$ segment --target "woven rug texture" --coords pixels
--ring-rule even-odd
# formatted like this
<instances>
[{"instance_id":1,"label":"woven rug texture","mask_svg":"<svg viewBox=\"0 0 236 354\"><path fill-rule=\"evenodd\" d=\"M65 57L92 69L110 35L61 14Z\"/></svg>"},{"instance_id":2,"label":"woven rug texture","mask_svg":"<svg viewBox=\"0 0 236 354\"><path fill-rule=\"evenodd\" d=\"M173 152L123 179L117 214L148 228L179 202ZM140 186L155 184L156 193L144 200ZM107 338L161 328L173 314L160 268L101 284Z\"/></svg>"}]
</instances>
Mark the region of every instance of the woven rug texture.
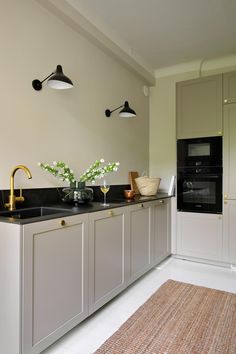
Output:
<instances>
[{"instance_id":1,"label":"woven rug texture","mask_svg":"<svg viewBox=\"0 0 236 354\"><path fill-rule=\"evenodd\" d=\"M168 280L97 350L94 354L236 354L236 294L229 293L227 292L179 282L172 280Z\"/></svg>"}]
</instances>

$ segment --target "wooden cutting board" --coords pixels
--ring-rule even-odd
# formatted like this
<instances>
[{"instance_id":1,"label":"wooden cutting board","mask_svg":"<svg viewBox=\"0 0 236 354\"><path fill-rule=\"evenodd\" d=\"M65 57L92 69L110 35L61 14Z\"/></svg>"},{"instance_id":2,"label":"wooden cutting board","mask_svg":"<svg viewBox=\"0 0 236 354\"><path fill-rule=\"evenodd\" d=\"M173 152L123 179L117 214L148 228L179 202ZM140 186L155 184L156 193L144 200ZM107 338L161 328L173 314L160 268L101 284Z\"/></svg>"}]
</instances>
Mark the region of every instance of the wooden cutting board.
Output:
<instances>
[{"instance_id":1,"label":"wooden cutting board","mask_svg":"<svg viewBox=\"0 0 236 354\"><path fill-rule=\"evenodd\" d=\"M129 174L129 182L131 186L131 189L135 191L135 194L140 194L137 186L135 180L135 178L139 177L138 172L134 171L130 171Z\"/></svg>"}]
</instances>

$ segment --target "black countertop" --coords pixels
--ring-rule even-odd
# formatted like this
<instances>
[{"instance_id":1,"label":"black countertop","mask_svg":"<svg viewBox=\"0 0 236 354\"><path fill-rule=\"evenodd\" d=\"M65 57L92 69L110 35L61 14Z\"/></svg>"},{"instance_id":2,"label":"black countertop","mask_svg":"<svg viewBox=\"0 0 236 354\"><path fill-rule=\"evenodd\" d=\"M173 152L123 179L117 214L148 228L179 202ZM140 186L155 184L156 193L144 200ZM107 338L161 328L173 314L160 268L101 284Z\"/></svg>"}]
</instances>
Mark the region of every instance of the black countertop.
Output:
<instances>
[{"instance_id":1,"label":"black countertop","mask_svg":"<svg viewBox=\"0 0 236 354\"><path fill-rule=\"evenodd\" d=\"M157 195L148 197L140 196L135 196L135 198L131 200L127 200L123 198L115 198L111 201L109 201L109 206L102 206L100 202L96 202L96 201L85 204L80 204L77 206L61 202L50 204L44 204L39 207L45 207L59 209L63 209L55 214L33 217L23 219L12 217L0 216L0 222L2 222L22 225L32 223L64 217L81 214L87 213L91 213L99 211L122 207L135 204L149 202L155 200L167 198L172 197L165 193L158 193ZM19 212L24 210L24 208L20 208Z\"/></svg>"}]
</instances>

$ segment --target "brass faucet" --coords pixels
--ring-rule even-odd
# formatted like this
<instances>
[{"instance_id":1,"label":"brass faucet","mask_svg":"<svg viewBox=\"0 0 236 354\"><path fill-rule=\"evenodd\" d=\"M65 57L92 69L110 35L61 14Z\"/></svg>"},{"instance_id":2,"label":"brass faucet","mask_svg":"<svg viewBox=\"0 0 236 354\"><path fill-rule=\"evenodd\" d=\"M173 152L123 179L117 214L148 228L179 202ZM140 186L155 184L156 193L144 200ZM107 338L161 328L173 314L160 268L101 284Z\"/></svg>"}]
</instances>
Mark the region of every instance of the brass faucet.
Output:
<instances>
[{"instance_id":1,"label":"brass faucet","mask_svg":"<svg viewBox=\"0 0 236 354\"><path fill-rule=\"evenodd\" d=\"M24 201L24 197L22 195L22 190L20 190L20 196L18 196L18 197L14 195L14 178L16 171L21 169L22 170L26 173L28 178L31 179L32 177L31 173L27 167L23 165L17 165L13 170L10 177L10 189L9 202L4 204L5 208L7 208L11 211L15 209L15 206L16 202L22 202Z\"/></svg>"}]
</instances>

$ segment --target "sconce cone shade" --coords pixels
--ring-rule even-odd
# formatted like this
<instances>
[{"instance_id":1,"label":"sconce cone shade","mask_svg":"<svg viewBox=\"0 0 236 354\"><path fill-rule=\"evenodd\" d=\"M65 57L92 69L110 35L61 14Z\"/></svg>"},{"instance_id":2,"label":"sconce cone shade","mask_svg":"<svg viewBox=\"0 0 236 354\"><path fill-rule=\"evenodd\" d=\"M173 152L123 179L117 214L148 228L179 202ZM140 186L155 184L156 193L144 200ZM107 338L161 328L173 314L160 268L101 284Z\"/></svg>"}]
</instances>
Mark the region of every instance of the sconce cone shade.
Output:
<instances>
[{"instance_id":1,"label":"sconce cone shade","mask_svg":"<svg viewBox=\"0 0 236 354\"><path fill-rule=\"evenodd\" d=\"M64 75L61 65L57 65L56 71L47 76L44 80L41 81L37 79L33 80L32 83L33 88L38 91L42 89L42 83L48 79L47 83L51 88L58 89L66 89L74 87L72 82L68 77Z\"/></svg>"},{"instance_id":2,"label":"sconce cone shade","mask_svg":"<svg viewBox=\"0 0 236 354\"><path fill-rule=\"evenodd\" d=\"M123 109L119 112L119 116L122 117L132 117L136 116L136 112L132 109L129 106L128 101L125 101L124 105L122 105L113 110L111 110L107 109L105 112L106 117L110 117L112 113L120 108L122 108Z\"/></svg>"},{"instance_id":3,"label":"sconce cone shade","mask_svg":"<svg viewBox=\"0 0 236 354\"><path fill-rule=\"evenodd\" d=\"M129 106L128 101L125 101L124 106L124 108L119 112L119 116L122 117L132 117L136 116L136 112L132 109Z\"/></svg>"},{"instance_id":4,"label":"sconce cone shade","mask_svg":"<svg viewBox=\"0 0 236 354\"><path fill-rule=\"evenodd\" d=\"M47 83L49 87L56 89L66 89L74 87L72 82L68 77L64 75L61 65L57 65L57 68L55 73L48 79Z\"/></svg>"}]
</instances>

